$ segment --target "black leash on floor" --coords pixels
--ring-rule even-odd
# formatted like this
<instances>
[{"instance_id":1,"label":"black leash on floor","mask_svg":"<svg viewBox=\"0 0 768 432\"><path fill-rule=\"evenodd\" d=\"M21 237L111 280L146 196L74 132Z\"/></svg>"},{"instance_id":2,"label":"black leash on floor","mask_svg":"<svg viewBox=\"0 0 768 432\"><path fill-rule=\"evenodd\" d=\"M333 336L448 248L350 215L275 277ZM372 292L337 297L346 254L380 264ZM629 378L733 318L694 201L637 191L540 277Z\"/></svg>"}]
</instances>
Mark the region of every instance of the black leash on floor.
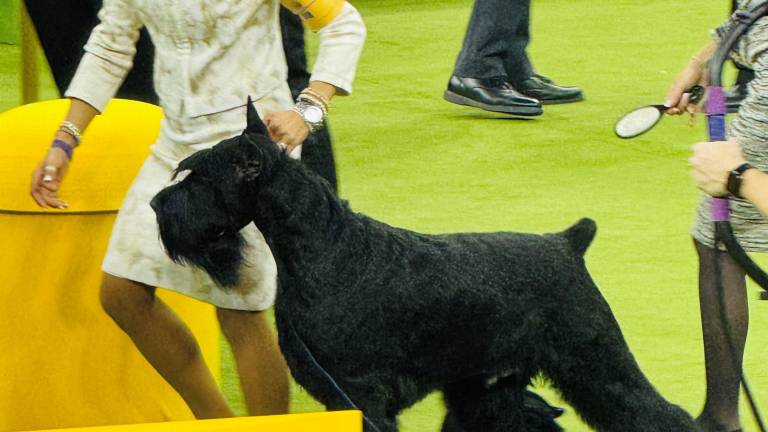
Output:
<instances>
[{"instance_id":1,"label":"black leash on floor","mask_svg":"<svg viewBox=\"0 0 768 432\"><path fill-rule=\"evenodd\" d=\"M350 409L361 411L365 423L377 432L382 432L375 424L375 423L366 416L364 411L360 409L334 379L326 369L321 366L309 348L300 336L293 325L291 319L287 320L290 332L300 345L311 365L318 370L321 374L332 387Z\"/></svg>"},{"instance_id":2,"label":"black leash on floor","mask_svg":"<svg viewBox=\"0 0 768 432\"><path fill-rule=\"evenodd\" d=\"M768 276L747 254L735 238L730 221L730 215L727 197L712 197L711 202L712 217L715 227L715 251L713 263L718 292L721 325L725 334L734 370L740 371L741 383L760 432L766 432L763 420L736 354L736 349L729 320L726 314L726 303L719 256L718 243L722 243L729 254L748 276L764 290L761 294L761 299L768 300ZM726 139L725 115L726 115L725 92L722 86L722 70L729 53L739 39L753 23L768 13L768 1L764 1L745 11L737 11L732 15L730 25L709 62L710 71L707 106L708 132L711 141L721 141Z\"/></svg>"}]
</instances>

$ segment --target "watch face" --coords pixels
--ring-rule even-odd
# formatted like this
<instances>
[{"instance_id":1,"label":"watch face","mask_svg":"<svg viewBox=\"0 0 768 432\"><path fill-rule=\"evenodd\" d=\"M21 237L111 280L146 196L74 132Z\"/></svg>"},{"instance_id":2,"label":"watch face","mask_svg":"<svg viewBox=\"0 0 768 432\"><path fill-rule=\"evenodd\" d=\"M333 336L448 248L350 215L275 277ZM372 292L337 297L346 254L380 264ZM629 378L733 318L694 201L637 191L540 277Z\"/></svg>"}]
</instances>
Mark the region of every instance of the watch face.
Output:
<instances>
[{"instance_id":1,"label":"watch face","mask_svg":"<svg viewBox=\"0 0 768 432\"><path fill-rule=\"evenodd\" d=\"M322 110L318 107L312 106L308 106L303 110L303 115L306 121L310 123L318 123L322 122L323 118L323 114Z\"/></svg>"}]
</instances>

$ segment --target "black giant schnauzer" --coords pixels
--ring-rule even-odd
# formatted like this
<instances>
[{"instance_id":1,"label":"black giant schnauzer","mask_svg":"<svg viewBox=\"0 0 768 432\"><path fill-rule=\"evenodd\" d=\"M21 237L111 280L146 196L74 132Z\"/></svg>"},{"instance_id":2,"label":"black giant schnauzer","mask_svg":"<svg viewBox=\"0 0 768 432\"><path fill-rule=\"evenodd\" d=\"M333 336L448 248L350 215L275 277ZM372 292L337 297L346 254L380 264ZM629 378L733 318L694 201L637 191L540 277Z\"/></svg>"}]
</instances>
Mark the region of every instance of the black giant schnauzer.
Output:
<instances>
[{"instance_id":1,"label":"black giant schnauzer","mask_svg":"<svg viewBox=\"0 0 768 432\"><path fill-rule=\"evenodd\" d=\"M595 233L594 221L584 219L562 233L539 235L509 232L427 235L393 227L350 210L348 204L337 197L327 182L284 154L268 137L264 126L250 105L246 132L182 160L176 172L190 170L183 180L161 191L152 201L167 252L176 261L202 267L224 288L237 283L244 243L237 231L253 220L270 246L278 266L279 286L275 309L280 344L295 380L330 410L358 406L366 417L366 431L396 432L396 415L436 389L444 393L447 412L443 432L560 431L547 404L525 388L538 373L546 377L587 423L599 431L630 432L678 432L699 430L686 412L662 398L644 376L629 350L611 310L586 270L583 256Z\"/></svg>"}]
</instances>

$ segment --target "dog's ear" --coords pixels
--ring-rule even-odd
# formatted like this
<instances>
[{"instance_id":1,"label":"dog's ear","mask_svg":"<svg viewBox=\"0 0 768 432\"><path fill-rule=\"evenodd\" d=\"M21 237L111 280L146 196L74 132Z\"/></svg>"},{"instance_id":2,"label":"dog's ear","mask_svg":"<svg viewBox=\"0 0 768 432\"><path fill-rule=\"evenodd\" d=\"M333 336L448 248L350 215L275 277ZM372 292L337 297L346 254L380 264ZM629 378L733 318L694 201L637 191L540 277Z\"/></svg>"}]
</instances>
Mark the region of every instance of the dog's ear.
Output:
<instances>
[{"instance_id":1,"label":"dog's ear","mask_svg":"<svg viewBox=\"0 0 768 432\"><path fill-rule=\"evenodd\" d=\"M257 134L266 135L268 134L267 128L262 121L253 105L252 100L250 96L248 96L247 103L247 123L246 132Z\"/></svg>"},{"instance_id":2,"label":"dog's ear","mask_svg":"<svg viewBox=\"0 0 768 432\"><path fill-rule=\"evenodd\" d=\"M181 161L173 172L171 180L176 180L177 176L181 173L185 171L195 171L199 166L204 166L204 162L208 155L213 150L209 149L204 149L196 152Z\"/></svg>"}]
</instances>

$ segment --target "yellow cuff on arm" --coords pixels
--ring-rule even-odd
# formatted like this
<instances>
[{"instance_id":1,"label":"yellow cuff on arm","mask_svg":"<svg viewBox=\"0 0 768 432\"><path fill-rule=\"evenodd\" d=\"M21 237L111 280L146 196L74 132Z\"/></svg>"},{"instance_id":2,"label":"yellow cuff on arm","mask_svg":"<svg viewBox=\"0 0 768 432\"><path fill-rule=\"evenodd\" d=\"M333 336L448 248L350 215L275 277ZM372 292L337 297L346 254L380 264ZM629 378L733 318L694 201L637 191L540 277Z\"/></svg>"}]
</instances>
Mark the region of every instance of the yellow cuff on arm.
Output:
<instances>
[{"instance_id":1,"label":"yellow cuff on arm","mask_svg":"<svg viewBox=\"0 0 768 432\"><path fill-rule=\"evenodd\" d=\"M345 3L345 0L281 0L282 4L303 20L312 31L319 31L335 19L341 11Z\"/></svg>"}]
</instances>

